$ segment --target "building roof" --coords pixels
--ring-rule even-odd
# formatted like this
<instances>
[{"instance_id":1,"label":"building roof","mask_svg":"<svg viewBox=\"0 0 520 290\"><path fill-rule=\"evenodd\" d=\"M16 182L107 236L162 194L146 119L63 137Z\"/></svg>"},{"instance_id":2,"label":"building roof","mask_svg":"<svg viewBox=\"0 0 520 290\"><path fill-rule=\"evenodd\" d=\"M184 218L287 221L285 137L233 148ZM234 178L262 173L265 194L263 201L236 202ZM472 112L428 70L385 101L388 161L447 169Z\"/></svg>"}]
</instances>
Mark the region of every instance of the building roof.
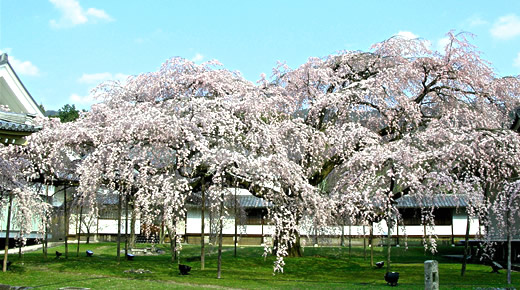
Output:
<instances>
[{"instance_id":1,"label":"building roof","mask_svg":"<svg viewBox=\"0 0 520 290\"><path fill-rule=\"evenodd\" d=\"M246 208L265 208L271 206L271 203L269 203L263 199L259 197L254 196L250 194L245 195L241 194L242 195L236 195L237 202L239 207ZM190 195L187 200L187 204L197 207L201 205L201 193L197 192ZM227 195L225 199L225 207L234 207L234 195ZM212 202L208 199L206 199L206 206L210 206Z\"/></svg>"},{"instance_id":2,"label":"building roof","mask_svg":"<svg viewBox=\"0 0 520 290\"><path fill-rule=\"evenodd\" d=\"M16 108L11 108L11 111L17 111L20 113L27 113L36 116L44 117L43 113L32 96L28 91L12 67L8 60L8 55L5 53L0 54L0 83L4 90L5 89L4 93L8 95L11 99L11 103Z\"/></svg>"},{"instance_id":3,"label":"building roof","mask_svg":"<svg viewBox=\"0 0 520 290\"><path fill-rule=\"evenodd\" d=\"M33 125L32 120L34 116L27 114L16 113L10 112L6 112L0 111L0 130L14 131L21 132L35 132L41 129L41 128Z\"/></svg>"},{"instance_id":4,"label":"building roof","mask_svg":"<svg viewBox=\"0 0 520 290\"><path fill-rule=\"evenodd\" d=\"M411 195L407 195L400 198L396 200L398 208L412 208L429 207L446 208L450 208L467 207L468 204L465 196L453 194L450 195L446 194L438 194L440 195L435 195L429 198L419 197L421 198Z\"/></svg>"}]
</instances>

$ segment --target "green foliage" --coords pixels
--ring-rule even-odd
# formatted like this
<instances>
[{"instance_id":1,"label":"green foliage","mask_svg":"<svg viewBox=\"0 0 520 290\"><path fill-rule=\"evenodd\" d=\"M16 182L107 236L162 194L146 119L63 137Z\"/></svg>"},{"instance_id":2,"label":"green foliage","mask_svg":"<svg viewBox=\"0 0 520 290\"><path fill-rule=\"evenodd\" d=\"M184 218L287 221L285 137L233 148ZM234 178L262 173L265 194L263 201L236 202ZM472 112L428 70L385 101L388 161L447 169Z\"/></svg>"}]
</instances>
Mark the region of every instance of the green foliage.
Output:
<instances>
[{"instance_id":1,"label":"green foliage","mask_svg":"<svg viewBox=\"0 0 520 290\"><path fill-rule=\"evenodd\" d=\"M68 260L64 258L55 259L52 254L56 250L64 252L64 246L49 249L49 259L43 259L41 251L24 254L23 260L19 260L17 254L10 255L9 259L13 262L12 269L6 273L0 273L1 284L38 287L40 289L55 289L66 286L85 287L96 289L165 289L223 287L246 288L282 288L371 289L385 287L384 269L370 268L369 259L363 260L363 247L353 247L351 259L348 256L348 247L306 247L302 258L287 258L284 274L272 275L274 258L270 255L264 261L262 247L239 247L237 258L233 258L233 247L224 247L222 280L216 279L217 263L217 248L209 246L206 258L206 270L200 271L200 247L193 245L184 245L181 254L181 263L194 267L188 276L180 276L176 263L171 263L167 245L157 245L167 253L155 256L136 256L134 261L123 260L118 265L115 258L116 250L116 243L100 243L80 246L80 257L75 257L75 247L69 248L70 256ZM468 265L466 276L460 278L460 263L444 258L444 254L461 254L462 247L439 247L440 252L436 255L424 251L423 247L402 247L393 249L393 270L400 272L399 289L420 289L424 287L424 260L435 259L439 261L441 287L453 289L484 287L506 287L505 275L492 274L489 266L473 264ZM383 247L374 247L375 260L385 260ZM519 287L520 273L513 272L513 286ZM152 272L143 274L123 272L132 269L144 269ZM94 251L94 257L86 257L85 252L88 248Z\"/></svg>"},{"instance_id":2,"label":"green foliage","mask_svg":"<svg viewBox=\"0 0 520 290\"><path fill-rule=\"evenodd\" d=\"M42 103L41 102L38 106L38 108L39 108L41 112L45 114L46 111Z\"/></svg>"},{"instance_id":3,"label":"green foliage","mask_svg":"<svg viewBox=\"0 0 520 290\"><path fill-rule=\"evenodd\" d=\"M58 117L62 123L70 122L74 121L79 118L79 110L76 109L74 104L72 105L67 104L62 107L62 108L58 110Z\"/></svg>"}]
</instances>

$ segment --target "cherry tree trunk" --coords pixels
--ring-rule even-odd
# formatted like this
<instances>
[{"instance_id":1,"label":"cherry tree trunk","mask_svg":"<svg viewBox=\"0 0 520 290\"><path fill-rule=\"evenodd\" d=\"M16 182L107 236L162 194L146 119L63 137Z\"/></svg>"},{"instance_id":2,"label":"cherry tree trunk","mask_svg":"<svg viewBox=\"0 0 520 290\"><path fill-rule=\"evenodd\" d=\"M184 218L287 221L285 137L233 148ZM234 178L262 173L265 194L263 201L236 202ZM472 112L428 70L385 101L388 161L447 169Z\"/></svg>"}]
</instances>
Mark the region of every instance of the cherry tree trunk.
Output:
<instances>
[{"instance_id":1,"label":"cherry tree trunk","mask_svg":"<svg viewBox=\"0 0 520 290\"><path fill-rule=\"evenodd\" d=\"M159 244L163 244L165 239L166 234L165 231L164 221L160 223L162 224L161 225L159 235Z\"/></svg>"},{"instance_id":2,"label":"cherry tree trunk","mask_svg":"<svg viewBox=\"0 0 520 290\"><path fill-rule=\"evenodd\" d=\"M468 256L469 244L470 223L470 217L468 214L467 219L467 221L465 237L465 241L463 258L461 272L461 276L464 276L466 269L466 265Z\"/></svg>"},{"instance_id":3,"label":"cherry tree trunk","mask_svg":"<svg viewBox=\"0 0 520 290\"><path fill-rule=\"evenodd\" d=\"M46 216L44 217L45 225L45 232L44 237L43 252L44 258L47 258L48 248L48 225L49 221L48 220L48 216ZM45 189L46 199L46 203L49 204L48 185L46 185L46 191Z\"/></svg>"},{"instance_id":4,"label":"cherry tree trunk","mask_svg":"<svg viewBox=\"0 0 520 290\"><path fill-rule=\"evenodd\" d=\"M81 228L82 218L83 206L80 207L79 220L78 224L77 239L77 257L79 257L80 242L81 236Z\"/></svg>"},{"instance_id":5,"label":"cherry tree trunk","mask_svg":"<svg viewBox=\"0 0 520 290\"><path fill-rule=\"evenodd\" d=\"M371 223L370 232L369 242L370 246L370 264L372 268L374 265L374 254L373 247L374 249L373 240L373 222Z\"/></svg>"},{"instance_id":6,"label":"cherry tree trunk","mask_svg":"<svg viewBox=\"0 0 520 290\"><path fill-rule=\"evenodd\" d=\"M135 233L135 229L136 219L135 210L132 206L131 218L130 223L130 243L129 248L131 248L131 249L135 248L135 244L136 238Z\"/></svg>"},{"instance_id":7,"label":"cherry tree trunk","mask_svg":"<svg viewBox=\"0 0 520 290\"><path fill-rule=\"evenodd\" d=\"M512 255L511 250L511 244L512 236L511 229L512 227L510 217L511 208L511 204L509 203L506 215L506 219L507 243L507 281L508 285L511 285L511 261ZM508 198L511 199L511 197Z\"/></svg>"},{"instance_id":8,"label":"cherry tree trunk","mask_svg":"<svg viewBox=\"0 0 520 290\"><path fill-rule=\"evenodd\" d=\"M341 247L344 247L345 246L344 239L344 223L342 223L341 226L341 234L340 243Z\"/></svg>"},{"instance_id":9,"label":"cherry tree trunk","mask_svg":"<svg viewBox=\"0 0 520 290\"><path fill-rule=\"evenodd\" d=\"M204 229L205 223L205 218L204 214L205 208L205 193L204 180L202 184L201 197L201 242L200 240L201 246L201 258L200 256L201 262L201 270L204 270L205 262L205 251L204 247L205 243L205 231L204 233L205 227Z\"/></svg>"},{"instance_id":10,"label":"cherry tree trunk","mask_svg":"<svg viewBox=\"0 0 520 290\"><path fill-rule=\"evenodd\" d=\"M223 193L221 196L220 206L220 210L219 217L220 215L219 224L219 243L218 252L217 279L221 279L221 274L222 254L222 250L223 230L223 222L224 222L223 218L224 198Z\"/></svg>"},{"instance_id":11,"label":"cherry tree trunk","mask_svg":"<svg viewBox=\"0 0 520 290\"><path fill-rule=\"evenodd\" d=\"M171 260L172 263L174 263L177 258L176 241L176 226L175 222L172 228L168 227L167 229L168 231L168 235L170 239Z\"/></svg>"},{"instance_id":12,"label":"cherry tree trunk","mask_svg":"<svg viewBox=\"0 0 520 290\"><path fill-rule=\"evenodd\" d=\"M86 225L86 232L87 230L86 235L86 244L89 244L90 242L90 229L88 225Z\"/></svg>"},{"instance_id":13,"label":"cherry tree trunk","mask_svg":"<svg viewBox=\"0 0 520 290\"><path fill-rule=\"evenodd\" d=\"M118 222L117 241L117 262L120 263L120 259L121 241L121 225L122 203L122 197L120 192L119 191L118 210Z\"/></svg>"},{"instance_id":14,"label":"cherry tree trunk","mask_svg":"<svg viewBox=\"0 0 520 290\"><path fill-rule=\"evenodd\" d=\"M351 238L351 225L349 224L348 242L349 252L349 260L351 257L352 244L351 241L352 241Z\"/></svg>"},{"instance_id":15,"label":"cherry tree trunk","mask_svg":"<svg viewBox=\"0 0 520 290\"><path fill-rule=\"evenodd\" d=\"M511 246L512 242L510 230L508 230L507 243L508 250L507 257L507 281L508 285L511 285L511 258L512 260Z\"/></svg>"},{"instance_id":16,"label":"cherry tree trunk","mask_svg":"<svg viewBox=\"0 0 520 290\"><path fill-rule=\"evenodd\" d=\"M21 237L21 234L18 242L19 251L18 256L19 260L22 260L22 265L23 265L23 261L22 258L23 258L22 254L23 240Z\"/></svg>"},{"instance_id":17,"label":"cherry tree trunk","mask_svg":"<svg viewBox=\"0 0 520 290\"><path fill-rule=\"evenodd\" d=\"M128 241L129 243L128 238L128 203L129 203L128 199L129 197L127 196L129 195L125 196L125 258L128 254L128 250L129 248Z\"/></svg>"},{"instance_id":18,"label":"cherry tree trunk","mask_svg":"<svg viewBox=\"0 0 520 290\"><path fill-rule=\"evenodd\" d=\"M302 254L300 239L300 235L299 232L295 232L295 237L296 235L295 241L294 243L289 245L288 252L288 257L300 257L304 256Z\"/></svg>"},{"instance_id":19,"label":"cherry tree trunk","mask_svg":"<svg viewBox=\"0 0 520 290\"><path fill-rule=\"evenodd\" d=\"M5 272L7 271L8 251L9 242L10 228L11 220L12 208L12 204L13 196L11 192L9 194L9 201L8 212L6 230L6 234L4 252L4 256L3 260L2 271Z\"/></svg>"},{"instance_id":20,"label":"cherry tree trunk","mask_svg":"<svg viewBox=\"0 0 520 290\"><path fill-rule=\"evenodd\" d=\"M364 259L365 261L367 257L366 244L366 238L365 229L365 225L363 225L363 247L364 255Z\"/></svg>"},{"instance_id":21,"label":"cherry tree trunk","mask_svg":"<svg viewBox=\"0 0 520 290\"><path fill-rule=\"evenodd\" d=\"M64 226L65 234L64 238L65 246L65 258L68 259L68 237L69 225L69 221L67 207L67 187L68 186L64 185Z\"/></svg>"},{"instance_id":22,"label":"cherry tree trunk","mask_svg":"<svg viewBox=\"0 0 520 290\"><path fill-rule=\"evenodd\" d=\"M387 272L390 272L391 270L391 241L392 237L391 232L391 224L392 222L390 216L388 219L388 226L387 245Z\"/></svg>"},{"instance_id":23,"label":"cherry tree trunk","mask_svg":"<svg viewBox=\"0 0 520 290\"><path fill-rule=\"evenodd\" d=\"M235 259L237 255L237 242L238 244L237 237L237 189L235 186L234 197L234 255Z\"/></svg>"}]
</instances>

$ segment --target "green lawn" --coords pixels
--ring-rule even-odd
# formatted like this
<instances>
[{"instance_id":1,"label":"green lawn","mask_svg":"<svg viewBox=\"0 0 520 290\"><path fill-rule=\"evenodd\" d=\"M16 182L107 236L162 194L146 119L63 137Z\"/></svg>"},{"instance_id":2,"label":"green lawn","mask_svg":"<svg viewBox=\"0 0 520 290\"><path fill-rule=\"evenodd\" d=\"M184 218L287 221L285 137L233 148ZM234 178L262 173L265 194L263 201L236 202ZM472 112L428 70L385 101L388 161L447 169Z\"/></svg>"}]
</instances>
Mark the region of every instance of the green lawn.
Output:
<instances>
[{"instance_id":1,"label":"green lawn","mask_svg":"<svg viewBox=\"0 0 520 290\"><path fill-rule=\"evenodd\" d=\"M166 254L154 256L136 256L134 261L122 260L119 266L115 259L115 243L100 243L80 246L80 256L76 257L75 245L70 247L70 258L54 259L54 250L64 252L64 247L49 248L50 258L44 259L41 252L26 253L23 257L23 261L18 259L18 255L11 255L9 259L14 263L7 273L0 273L0 284L35 287L41 289L55 289L66 286L85 287L96 289L160 289L222 287L241 288L331 288L365 289L387 287L383 277L386 269L376 269L370 267L368 258L364 261L362 248L356 247L352 249L352 258L348 258L348 248L333 247L305 248L303 258L287 258L284 273L273 275L272 269L274 257L269 256L266 260L262 257L263 247L247 247L239 248L237 258L233 258L233 247L225 247L223 255L223 264L222 279L216 279L217 257L216 248L208 247L209 253L206 257L206 269L201 272L198 257L201 248L190 245L185 245L181 254L181 263L194 267L188 276L179 275L177 265L170 262L167 245L157 247L166 250ZM460 254L462 248L443 247L436 256L424 252L422 247L414 247L406 250L402 247L392 249L393 271L400 272L399 288L410 289L420 289L424 287L423 272L423 261L431 259L439 260L441 288L452 289L490 287L506 287L506 273L492 274L488 266L469 264L465 278L460 276L460 264L442 257L443 254ZM375 250L375 261L384 260L385 249L378 246ZM144 274L123 273L131 269L144 269L152 272ZM513 277L514 287L520 287L520 273L514 272ZM89 258L84 254L87 249L94 250L94 256Z\"/></svg>"}]
</instances>

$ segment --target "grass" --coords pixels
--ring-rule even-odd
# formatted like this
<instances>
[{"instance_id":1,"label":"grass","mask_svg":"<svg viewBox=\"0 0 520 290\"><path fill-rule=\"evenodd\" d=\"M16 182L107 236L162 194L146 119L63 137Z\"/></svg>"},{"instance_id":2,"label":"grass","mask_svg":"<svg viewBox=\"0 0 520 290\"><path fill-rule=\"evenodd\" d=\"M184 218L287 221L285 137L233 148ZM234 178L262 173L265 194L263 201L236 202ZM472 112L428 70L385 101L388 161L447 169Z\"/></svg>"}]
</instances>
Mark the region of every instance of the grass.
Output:
<instances>
[{"instance_id":1,"label":"grass","mask_svg":"<svg viewBox=\"0 0 520 290\"><path fill-rule=\"evenodd\" d=\"M181 263L194 267L188 276L179 275L177 263L171 263L167 245L158 245L167 253L154 256L136 256L134 261L121 260L121 264L116 262L116 243L86 244L80 246L80 256L76 258L76 245L70 247L69 258L55 259L53 253L57 250L64 253L64 246L49 249L50 257L44 260L41 252L26 253L21 261L17 255L9 255L13 264L7 273L0 273L0 284L34 287L40 289L55 289L68 286L98 289L166 289L219 287L242 288L292 288L363 289L372 289L386 286L383 276L386 270L371 268L369 262L363 258L363 249L355 246L349 259L348 248L332 247L305 248L303 258L287 258L283 274L272 275L274 257L270 256L264 260L262 247L242 247L238 249L237 258L233 257L233 247L224 247L222 279L216 279L217 261L217 248L209 247L204 271L200 271L199 246L184 245L181 255ZM492 274L488 266L473 264L468 264L466 276L460 277L460 263L441 257L445 254L461 254L463 248L441 247L438 255L425 252L422 247L392 248L392 270L400 273L399 288L410 289L420 289L424 287L424 261L432 259L439 261L439 273L441 288L450 289L467 289L487 287L506 287L506 274ZM374 249L376 261L385 260L386 249L379 247ZM520 287L520 273L513 272L514 287ZM145 269L152 272L141 274L123 272L132 269ZM85 252L89 249L94 251L94 257L86 257Z\"/></svg>"}]
</instances>

